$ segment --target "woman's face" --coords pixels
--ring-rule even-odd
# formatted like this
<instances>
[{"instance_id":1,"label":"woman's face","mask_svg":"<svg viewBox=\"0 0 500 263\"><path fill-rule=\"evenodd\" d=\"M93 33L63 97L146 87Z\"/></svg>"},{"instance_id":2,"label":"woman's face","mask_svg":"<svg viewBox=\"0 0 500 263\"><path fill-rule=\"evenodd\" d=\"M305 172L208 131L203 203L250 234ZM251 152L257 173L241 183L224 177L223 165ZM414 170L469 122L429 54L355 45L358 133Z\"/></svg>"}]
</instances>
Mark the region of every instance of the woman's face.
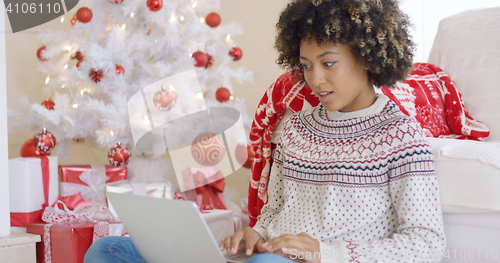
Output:
<instances>
[{"instance_id":1,"label":"woman's face","mask_svg":"<svg viewBox=\"0 0 500 263\"><path fill-rule=\"evenodd\" d=\"M351 112L369 107L374 103L376 96L374 89L368 77L368 73L361 63L354 57L349 46L344 44L324 43L318 45L314 38L309 41L303 39L300 45L300 59L304 73L305 79L313 91L318 97L326 110L331 111Z\"/></svg>"}]
</instances>

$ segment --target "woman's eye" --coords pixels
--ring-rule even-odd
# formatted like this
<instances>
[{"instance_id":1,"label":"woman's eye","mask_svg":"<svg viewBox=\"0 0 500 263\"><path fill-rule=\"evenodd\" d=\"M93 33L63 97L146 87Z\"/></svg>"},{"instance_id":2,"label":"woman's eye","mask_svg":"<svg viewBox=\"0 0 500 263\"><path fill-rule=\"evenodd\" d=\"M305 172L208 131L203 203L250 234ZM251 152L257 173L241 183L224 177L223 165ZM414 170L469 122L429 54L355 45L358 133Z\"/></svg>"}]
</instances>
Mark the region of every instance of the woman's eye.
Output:
<instances>
[{"instance_id":1,"label":"woman's eye","mask_svg":"<svg viewBox=\"0 0 500 263\"><path fill-rule=\"evenodd\" d=\"M324 66L328 67L332 66L337 62L326 62L325 61Z\"/></svg>"},{"instance_id":2,"label":"woman's eye","mask_svg":"<svg viewBox=\"0 0 500 263\"><path fill-rule=\"evenodd\" d=\"M302 64L301 63L300 68L305 69L307 69L311 67L308 65Z\"/></svg>"}]
</instances>

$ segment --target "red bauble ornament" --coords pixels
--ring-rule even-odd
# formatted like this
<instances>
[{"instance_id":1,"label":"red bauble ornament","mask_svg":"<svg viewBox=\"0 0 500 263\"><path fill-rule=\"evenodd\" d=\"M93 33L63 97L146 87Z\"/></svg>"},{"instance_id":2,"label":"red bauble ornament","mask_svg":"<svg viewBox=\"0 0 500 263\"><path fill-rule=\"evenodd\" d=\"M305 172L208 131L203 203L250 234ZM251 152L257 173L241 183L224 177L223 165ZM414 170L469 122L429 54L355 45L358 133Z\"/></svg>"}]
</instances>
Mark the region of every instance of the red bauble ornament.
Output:
<instances>
[{"instance_id":1,"label":"red bauble ornament","mask_svg":"<svg viewBox=\"0 0 500 263\"><path fill-rule=\"evenodd\" d=\"M34 145L37 151L38 150L41 154L50 153L53 148L54 148L56 144L56 140L54 136L54 135L49 132L44 128L43 127L43 131L37 134L34 139Z\"/></svg>"},{"instance_id":2,"label":"red bauble ornament","mask_svg":"<svg viewBox=\"0 0 500 263\"><path fill-rule=\"evenodd\" d=\"M77 17L78 16L74 15L71 20L72 21L70 21L72 26L76 23L77 19Z\"/></svg>"},{"instance_id":3,"label":"red bauble ornament","mask_svg":"<svg viewBox=\"0 0 500 263\"><path fill-rule=\"evenodd\" d=\"M41 156L50 155L50 151L49 153L42 153L37 150L34 144L34 139L30 139L23 144L20 151L20 156L23 157L32 157Z\"/></svg>"},{"instance_id":4,"label":"red bauble ornament","mask_svg":"<svg viewBox=\"0 0 500 263\"><path fill-rule=\"evenodd\" d=\"M116 65L116 74L124 74L124 69L119 63L117 64Z\"/></svg>"},{"instance_id":5,"label":"red bauble ornament","mask_svg":"<svg viewBox=\"0 0 500 263\"><path fill-rule=\"evenodd\" d=\"M231 95L230 91L226 88L224 87L222 87L218 89L215 94L216 99L220 102L225 102L229 100Z\"/></svg>"},{"instance_id":6,"label":"red bauble ornament","mask_svg":"<svg viewBox=\"0 0 500 263\"><path fill-rule=\"evenodd\" d=\"M108 2L116 4L122 3L124 0L108 0Z\"/></svg>"},{"instance_id":7,"label":"red bauble ornament","mask_svg":"<svg viewBox=\"0 0 500 263\"><path fill-rule=\"evenodd\" d=\"M242 52L240 48L234 47L229 53L230 56L233 57L233 61L235 61L239 60L242 56Z\"/></svg>"},{"instance_id":8,"label":"red bauble ornament","mask_svg":"<svg viewBox=\"0 0 500 263\"><path fill-rule=\"evenodd\" d=\"M208 26L209 25L211 27L217 27L221 22L221 18L217 13L213 12L209 14L208 14L205 20Z\"/></svg>"},{"instance_id":9,"label":"red bauble ornament","mask_svg":"<svg viewBox=\"0 0 500 263\"><path fill-rule=\"evenodd\" d=\"M93 69L91 69L89 73L89 77L96 83L100 82L101 78L105 75L103 75L103 70L101 69L97 70ZM78 68L78 65L77 66Z\"/></svg>"},{"instance_id":10,"label":"red bauble ornament","mask_svg":"<svg viewBox=\"0 0 500 263\"><path fill-rule=\"evenodd\" d=\"M55 103L54 102L50 100L50 98L46 100L41 103L44 106L49 110L53 110L54 108Z\"/></svg>"},{"instance_id":11,"label":"red bauble ornament","mask_svg":"<svg viewBox=\"0 0 500 263\"><path fill-rule=\"evenodd\" d=\"M162 8L163 2L162 0L148 0L147 2L147 6L149 10L154 11L158 11Z\"/></svg>"},{"instance_id":12,"label":"red bauble ornament","mask_svg":"<svg viewBox=\"0 0 500 263\"><path fill-rule=\"evenodd\" d=\"M176 95L175 92L168 90L162 89L155 94L153 98L153 102L154 102L156 108L161 111L167 111L171 109L175 106L176 99Z\"/></svg>"},{"instance_id":13,"label":"red bauble ornament","mask_svg":"<svg viewBox=\"0 0 500 263\"><path fill-rule=\"evenodd\" d=\"M76 60L81 61L85 58L84 57L80 51L78 51L75 53L76 54L72 56L71 59L78 59Z\"/></svg>"},{"instance_id":14,"label":"red bauble ornament","mask_svg":"<svg viewBox=\"0 0 500 263\"><path fill-rule=\"evenodd\" d=\"M191 148L191 152L192 156L196 162L202 165L207 166L211 166L215 165L220 162L223 158L225 154L225 146L223 141L219 137L212 133L207 132L200 135L193 141Z\"/></svg>"},{"instance_id":15,"label":"red bauble ornament","mask_svg":"<svg viewBox=\"0 0 500 263\"><path fill-rule=\"evenodd\" d=\"M90 21L91 21L93 15L91 10L90 9L86 7L82 7L77 11L76 16L77 20L83 23L87 23Z\"/></svg>"},{"instance_id":16,"label":"red bauble ornament","mask_svg":"<svg viewBox=\"0 0 500 263\"><path fill-rule=\"evenodd\" d=\"M130 160L131 154L127 148L123 146L118 142L117 144L108 151L108 160L110 164L116 167L119 167L126 166Z\"/></svg>"},{"instance_id":17,"label":"red bauble ornament","mask_svg":"<svg viewBox=\"0 0 500 263\"><path fill-rule=\"evenodd\" d=\"M244 167L249 168L250 170L253 160L253 152L251 144L247 146L239 144L236 148L235 151L235 155L238 163Z\"/></svg>"},{"instance_id":18,"label":"red bauble ornament","mask_svg":"<svg viewBox=\"0 0 500 263\"><path fill-rule=\"evenodd\" d=\"M192 57L196 60L196 62L195 66L198 67L203 67L207 66L208 62L208 55L200 51L196 51L198 52L193 53Z\"/></svg>"},{"instance_id":19,"label":"red bauble ornament","mask_svg":"<svg viewBox=\"0 0 500 263\"><path fill-rule=\"evenodd\" d=\"M37 55L38 59L42 61L42 62L46 62L47 60L46 58L42 56L42 51L47 49L47 47L45 46L40 47L37 51Z\"/></svg>"}]
</instances>

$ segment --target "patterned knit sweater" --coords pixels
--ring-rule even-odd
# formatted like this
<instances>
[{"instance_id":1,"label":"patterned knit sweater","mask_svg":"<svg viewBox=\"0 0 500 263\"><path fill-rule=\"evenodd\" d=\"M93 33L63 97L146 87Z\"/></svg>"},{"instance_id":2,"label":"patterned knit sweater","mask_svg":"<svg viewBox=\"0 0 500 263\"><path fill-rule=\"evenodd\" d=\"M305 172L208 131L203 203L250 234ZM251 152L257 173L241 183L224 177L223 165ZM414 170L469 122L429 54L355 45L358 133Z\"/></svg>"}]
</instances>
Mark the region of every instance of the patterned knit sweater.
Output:
<instances>
[{"instance_id":1,"label":"patterned knit sweater","mask_svg":"<svg viewBox=\"0 0 500 263\"><path fill-rule=\"evenodd\" d=\"M434 173L433 156L419 126L399 110L397 106L384 95L379 95L374 104L367 108L353 112L326 112L322 106L300 112L290 118L285 124L275 152L269 185L269 200L262 210L262 216L254 227L266 240L286 234L298 234L304 231L320 242L320 255L301 255L317 258L321 255L321 262L439 262L444 251L445 241L437 180Z\"/></svg>"}]
</instances>

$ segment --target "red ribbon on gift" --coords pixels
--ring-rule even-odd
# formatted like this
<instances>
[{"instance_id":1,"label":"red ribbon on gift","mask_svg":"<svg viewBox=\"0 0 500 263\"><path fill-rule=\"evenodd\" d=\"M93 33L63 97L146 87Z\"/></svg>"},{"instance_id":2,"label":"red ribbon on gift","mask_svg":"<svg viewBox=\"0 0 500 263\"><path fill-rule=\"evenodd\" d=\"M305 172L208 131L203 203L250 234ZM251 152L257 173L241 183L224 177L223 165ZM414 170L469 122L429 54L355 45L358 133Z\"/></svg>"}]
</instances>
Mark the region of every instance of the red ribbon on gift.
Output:
<instances>
[{"instance_id":1,"label":"red ribbon on gift","mask_svg":"<svg viewBox=\"0 0 500 263\"><path fill-rule=\"evenodd\" d=\"M29 223L42 223L41 219L44 209L48 206L49 192L50 173L49 166L49 159L44 156L36 156L41 159L41 166L44 196L45 201L41 208L43 209L32 212L24 213L15 213L11 212L10 215L11 226L16 226L23 227Z\"/></svg>"},{"instance_id":2,"label":"red ribbon on gift","mask_svg":"<svg viewBox=\"0 0 500 263\"><path fill-rule=\"evenodd\" d=\"M202 196L202 203L201 208L207 210L215 208L216 209L226 209L224 204L218 195L223 192L224 187L225 183L223 175L220 171L215 174L207 179L202 172L198 171L194 177L195 188L196 192Z\"/></svg>"}]
</instances>

